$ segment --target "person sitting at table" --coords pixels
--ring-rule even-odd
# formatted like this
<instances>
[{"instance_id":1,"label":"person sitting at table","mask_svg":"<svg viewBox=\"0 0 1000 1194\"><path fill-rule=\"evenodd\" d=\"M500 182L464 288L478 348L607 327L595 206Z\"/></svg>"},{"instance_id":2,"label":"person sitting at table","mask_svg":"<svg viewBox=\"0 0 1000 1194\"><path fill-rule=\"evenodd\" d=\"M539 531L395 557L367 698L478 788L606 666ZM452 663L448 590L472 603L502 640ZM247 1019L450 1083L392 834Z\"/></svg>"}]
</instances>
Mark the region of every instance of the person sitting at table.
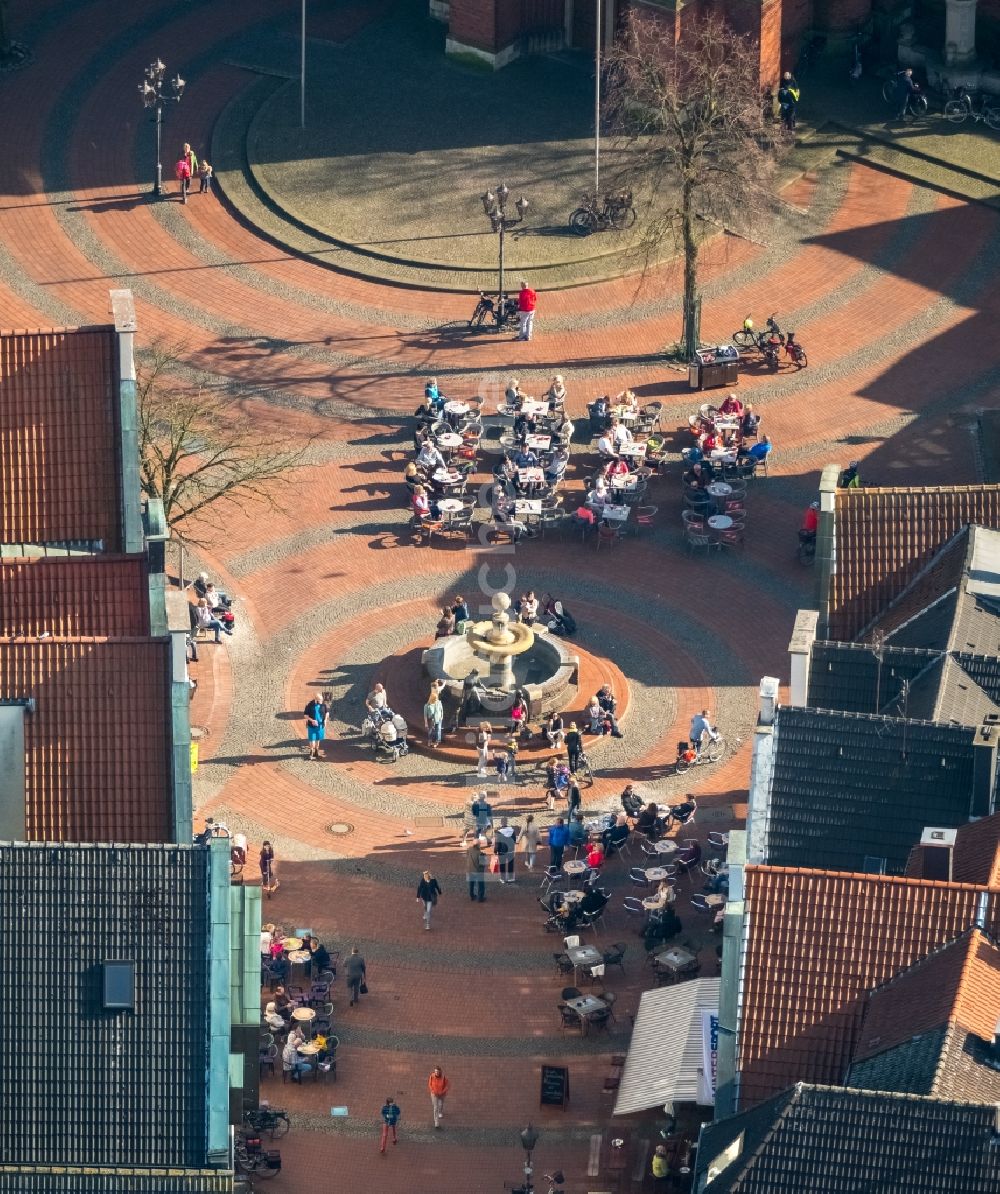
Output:
<instances>
[{"instance_id":1,"label":"person sitting at table","mask_svg":"<svg viewBox=\"0 0 1000 1194\"><path fill-rule=\"evenodd\" d=\"M643 805L641 797L635 792L633 783L628 783L622 792L620 797L623 808L627 816L634 819L637 818L642 811Z\"/></svg>"},{"instance_id":2,"label":"person sitting at table","mask_svg":"<svg viewBox=\"0 0 1000 1194\"><path fill-rule=\"evenodd\" d=\"M430 378L426 384L424 392L425 403L435 414L439 414L446 400L445 396L441 394L438 387L438 383L436 378Z\"/></svg>"},{"instance_id":3,"label":"person sitting at table","mask_svg":"<svg viewBox=\"0 0 1000 1194\"><path fill-rule=\"evenodd\" d=\"M729 887L729 874L728 867L723 867L713 876L708 880L704 887L705 891L710 894L724 894L728 895Z\"/></svg>"},{"instance_id":4,"label":"person sitting at table","mask_svg":"<svg viewBox=\"0 0 1000 1194\"><path fill-rule=\"evenodd\" d=\"M647 923L644 933L644 945L647 951L651 951L658 945L668 941L677 936L682 930L682 924L673 907L669 905L660 912L654 911Z\"/></svg>"},{"instance_id":5,"label":"person sitting at table","mask_svg":"<svg viewBox=\"0 0 1000 1194\"><path fill-rule=\"evenodd\" d=\"M627 461L621 458L615 458L607 463L604 473L605 479L609 481L616 478L626 476L630 471L630 467Z\"/></svg>"},{"instance_id":6,"label":"person sitting at table","mask_svg":"<svg viewBox=\"0 0 1000 1194\"><path fill-rule=\"evenodd\" d=\"M610 418L610 401L609 396L606 395L597 397L591 406L591 412L593 420L601 427L605 429L609 426Z\"/></svg>"},{"instance_id":7,"label":"person sitting at table","mask_svg":"<svg viewBox=\"0 0 1000 1194\"><path fill-rule=\"evenodd\" d=\"M681 454L683 460L691 465L704 459L704 453L699 443L692 444L692 446L682 449Z\"/></svg>"},{"instance_id":8,"label":"person sitting at table","mask_svg":"<svg viewBox=\"0 0 1000 1194\"><path fill-rule=\"evenodd\" d=\"M683 475L683 480L688 489L706 489L713 479L711 467L704 460L693 464Z\"/></svg>"},{"instance_id":9,"label":"person sitting at table","mask_svg":"<svg viewBox=\"0 0 1000 1194\"><path fill-rule=\"evenodd\" d=\"M598 870L602 866L605 859L603 844L599 841L595 841L590 844L586 857L587 866L592 870Z\"/></svg>"},{"instance_id":10,"label":"person sitting at table","mask_svg":"<svg viewBox=\"0 0 1000 1194\"><path fill-rule=\"evenodd\" d=\"M616 446L611 434L610 430L605 430L599 438L597 448L602 459L607 460L616 459L618 454Z\"/></svg>"},{"instance_id":11,"label":"person sitting at table","mask_svg":"<svg viewBox=\"0 0 1000 1194\"><path fill-rule=\"evenodd\" d=\"M437 623L435 631L435 640L448 637L454 634L455 628L455 615L449 607L443 607L441 613L441 617Z\"/></svg>"},{"instance_id":12,"label":"person sitting at table","mask_svg":"<svg viewBox=\"0 0 1000 1194\"><path fill-rule=\"evenodd\" d=\"M279 985L275 988L274 995L274 1001L277 1013L287 1021L291 1018L291 1013L294 1009L294 1005L292 1001L289 997L284 987Z\"/></svg>"},{"instance_id":13,"label":"person sitting at table","mask_svg":"<svg viewBox=\"0 0 1000 1194\"><path fill-rule=\"evenodd\" d=\"M636 831L643 834L651 841L655 841L663 836L665 825L664 819L660 815L656 802L650 802L639 815L636 824Z\"/></svg>"},{"instance_id":14,"label":"person sitting at table","mask_svg":"<svg viewBox=\"0 0 1000 1194\"><path fill-rule=\"evenodd\" d=\"M573 436L575 429L575 425L565 414L565 412L560 412L553 420L551 426L552 431L556 432L558 436L560 444L568 448Z\"/></svg>"},{"instance_id":15,"label":"person sitting at table","mask_svg":"<svg viewBox=\"0 0 1000 1194\"><path fill-rule=\"evenodd\" d=\"M581 505L570 515L570 522L576 530L592 529L595 524L595 517L594 512L585 505Z\"/></svg>"},{"instance_id":16,"label":"person sitting at table","mask_svg":"<svg viewBox=\"0 0 1000 1194\"><path fill-rule=\"evenodd\" d=\"M445 460L438 448L428 439L421 447L415 460L416 466L430 477L436 470L445 468Z\"/></svg>"},{"instance_id":17,"label":"person sitting at table","mask_svg":"<svg viewBox=\"0 0 1000 1194\"><path fill-rule=\"evenodd\" d=\"M282 1051L282 1061L283 1071L290 1074L293 1082L300 1083L302 1074L311 1071L312 1066L299 1056L297 1049L297 1045L293 1043L291 1033Z\"/></svg>"},{"instance_id":18,"label":"person sitting at table","mask_svg":"<svg viewBox=\"0 0 1000 1194\"><path fill-rule=\"evenodd\" d=\"M701 438L700 445L703 452L706 456L722 447L723 441L721 433L714 428L708 432Z\"/></svg>"},{"instance_id":19,"label":"person sitting at table","mask_svg":"<svg viewBox=\"0 0 1000 1194\"><path fill-rule=\"evenodd\" d=\"M556 749L561 749L564 738L564 723L561 714L553 711L543 722L541 728L550 746Z\"/></svg>"},{"instance_id":20,"label":"person sitting at table","mask_svg":"<svg viewBox=\"0 0 1000 1194\"><path fill-rule=\"evenodd\" d=\"M436 501L432 503L423 485L416 485L414 489L411 502L414 518L418 523L433 519L439 519L440 513Z\"/></svg>"},{"instance_id":21,"label":"person sitting at table","mask_svg":"<svg viewBox=\"0 0 1000 1194\"><path fill-rule=\"evenodd\" d=\"M720 413L727 415L741 415L743 410L743 404L736 394L731 392L727 396L719 408Z\"/></svg>"},{"instance_id":22,"label":"person sitting at table","mask_svg":"<svg viewBox=\"0 0 1000 1194\"><path fill-rule=\"evenodd\" d=\"M314 936L310 936L304 947L308 949L311 956L310 963L312 968L311 973L316 975L330 968L331 958L328 949Z\"/></svg>"},{"instance_id":23,"label":"person sitting at table","mask_svg":"<svg viewBox=\"0 0 1000 1194\"><path fill-rule=\"evenodd\" d=\"M762 462L770 454L772 446L770 439L767 435L765 435L749 448L741 447L738 454L742 458L752 460L758 463Z\"/></svg>"},{"instance_id":24,"label":"person sitting at table","mask_svg":"<svg viewBox=\"0 0 1000 1194\"><path fill-rule=\"evenodd\" d=\"M696 839L692 839L690 844L678 850L675 856L677 862L689 868L689 869L701 861L702 854L701 845Z\"/></svg>"},{"instance_id":25,"label":"person sitting at table","mask_svg":"<svg viewBox=\"0 0 1000 1194\"><path fill-rule=\"evenodd\" d=\"M457 595L453 600L453 604L451 610L455 620L455 633L461 633L461 624L469 622L471 617L468 605L466 601L462 595Z\"/></svg>"},{"instance_id":26,"label":"person sitting at table","mask_svg":"<svg viewBox=\"0 0 1000 1194\"><path fill-rule=\"evenodd\" d=\"M419 484L427 484L427 475L417 465L413 460L406 465L404 472L404 482L406 483L409 493L412 495L415 486Z\"/></svg>"},{"instance_id":27,"label":"person sitting at table","mask_svg":"<svg viewBox=\"0 0 1000 1194\"><path fill-rule=\"evenodd\" d=\"M558 445L544 468L544 476L547 483L554 486L564 476L569 460L569 452L564 446Z\"/></svg>"},{"instance_id":28,"label":"person sitting at table","mask_svg":"<svg viewBox=\"0 0 1000 1194\"><path fill-rule=\"evenodd\" d=\"M631 411L638 411L638 401L634 392L629 389L625 389L616 396L616 403L621 406Z\"/></svg>"},{"instance_id":29,"label":"person sitting at table","mask_svg":"<svg viewBox=\"0 0 1000 1194\"><path fill-rule=\"evenodd\" d=\"M573 847L582 847L587 843L588 837L588 833L581 814L576 812L570 819L568 828L569 836L569 845Z\"/></svg>"},{"instance_id":30,"label":"person sitting at table","mask_svg":"<svg viewBox=\"0 0 1000 1194\"><path fill-rule=\"evenodd\" d=\"M748 403L744 410L740 425L740 431L741 437L756 437L759 428L761 417L753 412L752 404Z\"/></svg>"},{"instance_id":31,"label":"person sitting at table","mask_svg":"<svg viewBox=\"0 0 1000 1194\"><path fill-rule=\"evenodd\" d=\"M534 415L529 415L523 411L515 417L513 429L513 433L516 440L523 443L527 436L535 434L537 427L536 419Z\"/></svg>"},{"instance_id":32,"label":"person sitting at table","mask_svg":"<svg viewBox=\"0 0 1000 1194\"><path fill-rule=\"evenodd\" d=\"M674 902L676 892L667 879L660 881L656 890L652 896L647 898L646 905L651 912L665 909Z\"/></svg>"},{"instance_id":33,"label":"person sitting at table","mask_svg":"<svg viewBox=\"0 0 1000 1194\"><path fill-rule=\"evenodd\" d=\"M519 388L519 382L517 378L510 378L505 391L505 401L508 408L515 410L521 410L524 398Z\"/></svg>"},{"instance_id":34,"label":"person sitting at table","mask_svg":"<svg viewBox=\"0 0 1000 1194\"><path fill-rule=\"evenodd\" d=\"M620 452L623 447L633 442L633 434L625 424L617 418L613 418L610 433L612 441L615 446L616 452Z\"/></svg>"},{"instance_id":35,"label":"person sitting at table","mask_svg":"<svg viewBox=\"0 0 1000 1194\"><path fill-rule=\"evenodd\" d=\"M519 450L514 458L514 463L518 469L524 469L538 466L538 456L534 449L524 444Z\"/></svg>"},{"instance_id":36,"label":"person sitting at table","mask_svg":"<svg viewBox=\"0 0 1000 1194\"><path fill-rule=\"evenodd\" d=\"M630 832L626 815L623 813L618 815L614 825L603 832L602 839L606 856L610 857L613 852L620 849L628 840Z\"/></svg>"},{"instance_id":37,"label":"person sitting at table","mask_svg":"<svg viewBox=\"0 0 1000 1194\"><path fill-rule=\"evenodd\" d=\"M555 375L549 387L544 396L548 401L550 413L564 406L567 394L562 375Z\"/></svg>"},{"instance_id":38,"label":"person sitting at table","mask_svg":"<svg viewBox=\"0 0 1000 1194\"><path fill-rule=\"evenodd\" d=\"M591 509L597 512L601 512L608 500L608 491L607 484L603 476L599 475L595 480L592 488L588 493L586 500L586 505Z\"/></svg>"},{"instance_id":39,"label":"person sitting at table","mask_svg":"<svg viewBox=\"0 0 1000 1194\"><path fill-rule=\"evenodd\" d=\"M272 1000L267 1003L264 1014L263 1019L269 1031L274 1032L283 1032L287 1027L285 1019L279 1014L276 1007L276 1003Z\"/></svg>"},{"instance_id":40,"label":"person sitting at table","mask_svg":"<svg viewBox=\"0 0 1000 1194\"><path fill-rule=\"evenodd\" d=\"M595 886L586 891L582 899L577 906L580 914L588 914L592 916L601 911L607 905L609 898L600 888Z\"/></svg>"}]
</instances>

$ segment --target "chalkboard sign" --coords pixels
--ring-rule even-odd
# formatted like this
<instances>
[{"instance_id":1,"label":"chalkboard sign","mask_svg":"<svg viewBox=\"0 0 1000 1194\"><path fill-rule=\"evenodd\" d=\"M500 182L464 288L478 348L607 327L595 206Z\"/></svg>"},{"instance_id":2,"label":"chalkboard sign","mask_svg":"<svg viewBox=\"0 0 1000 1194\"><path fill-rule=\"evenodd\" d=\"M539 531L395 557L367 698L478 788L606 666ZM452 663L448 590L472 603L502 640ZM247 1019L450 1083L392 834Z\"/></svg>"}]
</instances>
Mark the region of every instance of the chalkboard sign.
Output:
<instances>
[{"instance_id":1,"label":"chalkboard sign","mask_svg":"<svg viewBox=\"0 0 1000 1194\"><path fill-rule=\"evenodd\" d=\"M565 1067L542 1065L541 1072L540 1104L544 1106L562 1106L564 1110L569 1101L569 1070Z\"/></svg>"}]
</instances>

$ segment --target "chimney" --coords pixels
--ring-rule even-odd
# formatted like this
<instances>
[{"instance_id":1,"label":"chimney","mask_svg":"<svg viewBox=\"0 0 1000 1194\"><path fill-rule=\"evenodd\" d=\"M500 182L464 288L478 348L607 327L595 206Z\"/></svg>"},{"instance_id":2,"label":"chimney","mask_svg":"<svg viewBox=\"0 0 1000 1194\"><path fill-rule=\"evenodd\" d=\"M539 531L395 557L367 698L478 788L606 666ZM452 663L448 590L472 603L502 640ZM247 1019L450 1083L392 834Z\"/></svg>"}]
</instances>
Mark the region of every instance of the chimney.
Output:
<instances>
[{"instance_id":1,"label":"chimney","mask_svg":"<svg viewBox=\"0 0 1000 1194\"><path fill-rule=\"evenodd\" d=\"M920 841L922 856L921 879L951 882L953 878L953 853L958 830L952 829L928 827L924 829Z\"/></svg>"},{"instance_id":2,"label":"chimney","mask_svg":"<svg viewBox=\"0 0 1000 1194\"><path fill-rule=\"evenodd\" d=\"M760 704L758 726L773 726L780 684L778 678L765 676L761 680L759 688Z\"/></svg>"},{"instance_id":3,"label":"chimney","mask_svg":"<svg viewBox=\"0 0 1000 1194\"><path fill-rule=\"evenodd\" d=\"M1000 715L993 713L984 716L982 724L975 730L973 742L973 774L972 793L969 814L970 818L989 816L996 810L996 791L997 747L1000 740Z\"/></svg>"},{"instance_id":4,"label":"chimney","mask_svg":"<svg viewBox=\"0 0 1000 1194\"><path fill-rule=\"evenodd\" d=\"M804 609L797 612L792 637L789 644L790 664L791 662L789 705L802 708L807 707L809 678L811 659L811 649L816 640L816 633L819 614L818 610Z\"/></svg>"}]
</instances>

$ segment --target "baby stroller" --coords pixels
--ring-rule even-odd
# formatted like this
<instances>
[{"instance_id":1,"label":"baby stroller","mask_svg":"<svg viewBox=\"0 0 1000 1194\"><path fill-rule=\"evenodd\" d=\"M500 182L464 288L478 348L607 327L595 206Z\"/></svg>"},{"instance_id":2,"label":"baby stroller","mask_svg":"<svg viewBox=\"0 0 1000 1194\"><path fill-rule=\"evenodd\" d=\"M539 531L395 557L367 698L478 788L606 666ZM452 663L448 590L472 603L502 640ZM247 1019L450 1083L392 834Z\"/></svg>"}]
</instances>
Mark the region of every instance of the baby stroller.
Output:
<instances>
[{"instance_id":1,"label":"baby stroller","mask_svg":"<svg viewBox=\"0 0 1000 1194\"><path fill-rule=\"evenodd\" d=\"M558 636L569 637L575 634L577 630L577 623L563 603L547 594L543 600L541 613L547 624L549 631Z\"/></svg>"},{"instance_id":2,"label":"baby stroller","mask_svg":"<svg viewBox=\"0 0 1000 1194\"><path fill-rule=\"evenodd\" d=\"M362 724L361 731L368 739L369 744L376 753L386 755L393 763L409 753L407 738L407 725L404 718L388 709L374 711Z\"/></svg>"}]
</instances>

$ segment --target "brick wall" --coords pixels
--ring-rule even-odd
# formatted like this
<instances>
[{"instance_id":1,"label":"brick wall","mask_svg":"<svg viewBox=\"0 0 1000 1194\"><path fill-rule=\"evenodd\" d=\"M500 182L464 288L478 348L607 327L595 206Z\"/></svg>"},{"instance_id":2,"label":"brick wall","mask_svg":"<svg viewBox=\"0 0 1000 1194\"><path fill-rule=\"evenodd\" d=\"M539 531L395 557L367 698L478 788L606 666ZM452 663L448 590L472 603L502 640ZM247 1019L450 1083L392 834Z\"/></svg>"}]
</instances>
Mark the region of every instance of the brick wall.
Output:
<instances>
[{"instance_id":1,"label":"brick wall","mask_svg":"<svg viewBox=\"0 0 1000 1194\"><path fill-rule=\"evenodd\" d=\"M453 40L463 45L474 46L493 53L504 44L497 39L497 0L452 0L450 8L449 35Z\"/></svg>"},{"instance_id":2,"label":"brick wall","mask_svg":"<svg viewBox=\"0 0 1000 1194\"><path fill-rule=\"evenodd\" d=\"M782 68L782 53L784 12L785 6L781 0L765 0L760 17L760 80L762 88L768 87L776 88Z\"/></svg>"}]
</instances>

